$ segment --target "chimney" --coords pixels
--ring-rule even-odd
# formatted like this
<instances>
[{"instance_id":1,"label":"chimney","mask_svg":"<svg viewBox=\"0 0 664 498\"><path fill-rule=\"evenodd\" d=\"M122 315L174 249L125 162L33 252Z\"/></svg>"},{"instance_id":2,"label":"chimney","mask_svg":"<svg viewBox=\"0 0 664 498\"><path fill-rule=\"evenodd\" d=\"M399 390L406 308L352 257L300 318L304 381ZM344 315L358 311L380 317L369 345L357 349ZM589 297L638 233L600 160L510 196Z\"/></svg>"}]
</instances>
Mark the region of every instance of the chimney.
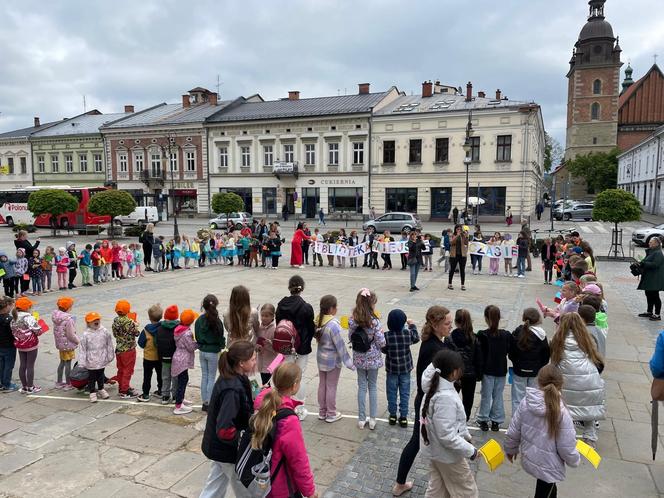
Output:
<instances>
[{"instance_id":1,"label":"chimney","mask_svg":"<svg viewBox=\"0 0 664 498\"><path fill-rule=\"evenodd\" d=\"M189 108L191 104L190 101L190 96L187 94L183 94L182 97L182 107L185 108Z\"/></svg>"},{"instance_id":2,"label":"chimney","mask_svg":"<svg viewBox=\"0 0 664 498\"><path fill-rule=\"evenodd\" d=\"M467 83L466 94L466 102L468 102L472 101L472 90L473 86L471 82L470 81Z\"/></svg>"},{"instance_id":3,"label":"chimney","mask_svg":"<svg viewBox=\"0 0 664 498\"><path fill-rule=\"evenodd\" d=\"M38 117L34 117L34 126L35 128L40 127L40 118Z\"/></svg>"},{"instance_id":4,"label":"chimney","mask_svg":"<svg viewBox=\"0 0 664 498\"><path fill-rule=\"evenodd\" d=\"M360 94L369 94L370 92L370 83L361 83L357 85L359 89L358 92Z\"/></svg>"},{"instance_id":5,"label":"chimney","mask_svg":"<svg viewBox=\"0 0 664 498\"><path fill-rule=\"evenodd\" d=\"M426 81L422 83L422 97L431 97L433 94L433 85L431 81Z\"/></svg>"},{"instance_id":6,"label":"chimney","mask_svg":"<svg viewBox=\"0 0 664 498\"><path fill-rule=\"evenodd\" d=\"M478 93L478 97L481 98L485 98L486 96L485 92L483 91L479 91Z\"/></svg>"},{"instance_id":7,"label":"chimney","mask_svg":"<svg viewBox=\"0 0 664 498\"><path fill-rule=\"evenodd\" d=\"M288 100L299 100L299 96L300 92L298 91L289 91L288 94Z\"/></svg>"},{"instance_id":8,"label":"chimney","mask_svg":"<svg viewBox=\"0 0 664 498\"><path fill-rule=\"evenodd\" d=\"M127 113L134 113L134 106L132 105L125 105L124 108L124 112Z\"/></svg>"},{"instance_id":9,"label":"chimney","mask_svg":"<svg viewBox=\"0 0 664 498\"><path fill-rule=\"evenodd\" d=\"M218 94L214 92L211 92L208 96L208 103L211 105L217 105L218 103Z\"/></svg>"},{"instance_id":10,"label":"chimney","mask_svg":"<svg viewBox=\"0 0 664 498\"><path fill-rule=\"evenodd\" d=\"M502 90L498 89L497 88L495 96L495 100L501 100L502 96L501 91Z\"/></svg>"}]
</instances>

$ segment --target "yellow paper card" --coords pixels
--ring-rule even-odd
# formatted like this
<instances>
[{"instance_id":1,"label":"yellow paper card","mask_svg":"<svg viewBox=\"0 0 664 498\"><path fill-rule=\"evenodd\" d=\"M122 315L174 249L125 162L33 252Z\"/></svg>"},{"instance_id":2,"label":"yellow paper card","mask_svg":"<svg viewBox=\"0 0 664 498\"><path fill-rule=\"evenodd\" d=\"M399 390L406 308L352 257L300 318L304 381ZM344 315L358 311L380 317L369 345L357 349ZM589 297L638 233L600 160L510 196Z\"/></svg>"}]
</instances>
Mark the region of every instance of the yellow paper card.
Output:
<instances>
[{"instance_id":1,"label":"yellow paper card","mask_svg":"<svg viewBox=\"0 0 664 498\"><path fill-rule=\"evenodd\" d=\"M597 469L601 461L601 457L593 447L581 440L577 440L576 447L577 451L583 456Z\"/></svg>"},{"instance_id":2,"label":"yellow paper card","mask_svg":"<svg viewBox=\"0 0 664 498\"><path fill-rule=\"evenodd\" d=\"M346 315L340 317L340 324L342 328L347 329L349 328L349 317Z\"/></svg>"},{"instance_id":3,"label":"yellow paper card","mask_svg":"<svg viewBox=\"0 0 664 498\"><path fill-rule=\"evenodd\" d=\"M38 312L36 311L35 310L32 314L35 319L38 320L39 320L40 317Z\"/></svg>"},{"instance_id":4,"label":"yellow paper card","mask_svg":"<svg viewBox=\"0 0 664 498\"><path fill-rule=\"evenodd\" d=\"M503 451L499 443L495 439L491 439L481 447L477 451L482 455L488 466L491 472L492 472L501 465L504 461L505 456Z\"/></svg>"}]
</instances>

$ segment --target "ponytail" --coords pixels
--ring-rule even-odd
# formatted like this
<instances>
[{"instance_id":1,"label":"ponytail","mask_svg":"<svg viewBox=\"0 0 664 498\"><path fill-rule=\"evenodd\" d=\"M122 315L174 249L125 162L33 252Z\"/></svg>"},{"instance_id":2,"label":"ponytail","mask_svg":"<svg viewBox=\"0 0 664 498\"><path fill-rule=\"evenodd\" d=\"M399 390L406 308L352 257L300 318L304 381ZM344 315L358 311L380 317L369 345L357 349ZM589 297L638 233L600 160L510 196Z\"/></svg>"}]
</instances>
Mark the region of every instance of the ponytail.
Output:
<instances>
[{"instance_id":1,"label":"ponytail","mask_svg":"<svg viewBox=\"0 0 664 498\"><path fill-rule=\"evenodd\" d=\"M202 301L202 308L205 312L208 328L216 337L223 337L223 325L220 320L217 308L219 302L217 297L212 294L207 294Z\"/></svg>"},{"instance_id":2,"label":"ponytail","mask_svg":"<svg viewBox=\"0 0 664 498\"><path fill-rule=\"evenodd\" d=\"M230 379L237 375L237 368L241 362L249 361L255 353L254 346L250 341L238 340L231 344L229 348L223 351L220 355L218 363L218 368L220 376L225 379Z\"/></svg>"},{"instance_id":3,"label":"ponytail","mask_svg":"<svg viewBox=\"0 0 664 498\"><path fill-rule=\"evenodd\" d=\"M539 311L535 308L526 308L523 312L522 319L523 321L522 330L517 342L518 348L522 351L527 351L531 349L531 343L530 339L533 334L529 327L541 324L541 317Z\"/></svg>"},{"instance_id":4,"label":"ponytail","mask_svg":"<svg viewBox=\"0 0 664 498\"><path fill-rule=\"evenodd\" d=\"M547 432L549 437L555 440L558 435L560 427L560 420L562 415L561 408L561 391L563 384L563 377L561 372L555 365L549 364L540 369L538 373L538 383L541 390L543 391L546 410L545 416L547 423Z\"/></svg>"},{"instance_id":5,"label":"ponytail","mask_svg":"<svg viewBox=\"0 0 664 498\"><path fill-rule=\"evenodd\" d=\"M438 325L438 323L445 320L447 316L450 312L447 308L443 306L436 305L431 307L427 310L426 317L426 321L422 331L421 338L422 342L427 341L434 333L434 327Z\"/></svg>"}]
</instances>

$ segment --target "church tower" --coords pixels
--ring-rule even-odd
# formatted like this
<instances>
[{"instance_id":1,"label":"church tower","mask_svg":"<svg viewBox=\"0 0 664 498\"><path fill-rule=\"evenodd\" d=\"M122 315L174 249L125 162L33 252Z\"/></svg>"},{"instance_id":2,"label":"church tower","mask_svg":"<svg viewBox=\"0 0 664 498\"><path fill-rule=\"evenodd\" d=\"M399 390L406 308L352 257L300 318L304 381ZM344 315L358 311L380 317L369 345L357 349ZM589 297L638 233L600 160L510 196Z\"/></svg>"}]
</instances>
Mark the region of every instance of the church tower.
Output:
<instances>
[{"instance_id":1,"label":"church tower","mask_svg":"<svg viewBox=\"0 0 664 498\"><path fill-rule=\"evenodd\" d=\"M567 77L568 81L567 126L565 160L591 152L602 152L609 151L617 145L617 132L620 85L621 50L610 23L605 20L604 9L606 0L589 0L589 16L587 22L583 27L574 48Z\"/></svg>"}]
</instances>

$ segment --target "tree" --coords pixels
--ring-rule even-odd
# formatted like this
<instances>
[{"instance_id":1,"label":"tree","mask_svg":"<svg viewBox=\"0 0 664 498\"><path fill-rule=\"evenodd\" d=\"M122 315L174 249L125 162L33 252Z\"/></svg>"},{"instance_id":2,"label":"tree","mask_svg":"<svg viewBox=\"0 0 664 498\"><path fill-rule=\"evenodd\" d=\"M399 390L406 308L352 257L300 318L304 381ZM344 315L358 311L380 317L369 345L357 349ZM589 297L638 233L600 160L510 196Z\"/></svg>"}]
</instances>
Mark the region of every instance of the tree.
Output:
<instances>
[{"instance_id":1,"label":"tree","mask_svg":"<svg viewBox=\"0 0 664 498\"><path fill-rule=\"evenodd\" d=\"M574 159L566 163L571 174L576 177L581 177L585 179L591 193L598 193L608 189L615 189L617 185L618 161L617 156L620 151L616 148L608 152L601 152L578 156Z\"/></svg>"},{"instance_id":2,"label":"tree","mask_svg":"<svg viewBox=\"0 0 664 498\"><path fill-rule=\"evenodd\" d=\"M614 253L614 257L617 258L619 248L622 254L622 247L618 239L618 224L624 222L635 221L639 221L641 216L641 207L637 198L630 192L619 189L610 189L602 191L595 199L592 215L593 219L596 220L614 223L615 227L613 233L612 240L612 244L609 254Z\"/></svg>"},{"instance_id":3,"label":"tree","mask_svg":"<svg viewBox=\"0 0 664 498\"><path fill-rule=\"evenodd\" d=\"M136 207L136 203L133 197L127 191L111 190L107 190L94 194L91 198L88 204L88 209L91 213L103 216L110 216L111 222L109 226L109 230L111 238L114 236L113 221L116 216L126 216L132 213Z\"/></svg>"},{"instance_id":4,"label":"tree","mask_svg":"<svg viewBox=\"0 0 664 498\"><path fill-rule=\"evenodd\" d=\"M549 172L553 167L557 167L562 161L564 154L564 150L561 144L553 137L547 133L545 133L544 169L545 172Z\"/></svg>"},{"instance_id":5,"label":"tree","mask_svg":"<svg viewBox=\"0 0 664 498\"><path fill-rule=\"evenodd\" d=\"M214 212L218 214L225 213L228 221L230 213L244 211L244 201L240 196L232 192L220 193L222 192L213 194L211 205Z\"/></svg>"},{"instance_id":6,"label":"tree","mask_svg":"<svg viewBox=\"0 0 664 498\"><path fill-rule=\"evenodd\" d=\"M53 189L43 189L31 193L28 199L28 210L32 213L35 218L41 215L49 214L53 234L55 237L58 226L58 217L68 212L76 211L79 205L78 201L75 197L65 190ZM66 226L64 222L62 226Z\"/></svg>"}]
</instances>

